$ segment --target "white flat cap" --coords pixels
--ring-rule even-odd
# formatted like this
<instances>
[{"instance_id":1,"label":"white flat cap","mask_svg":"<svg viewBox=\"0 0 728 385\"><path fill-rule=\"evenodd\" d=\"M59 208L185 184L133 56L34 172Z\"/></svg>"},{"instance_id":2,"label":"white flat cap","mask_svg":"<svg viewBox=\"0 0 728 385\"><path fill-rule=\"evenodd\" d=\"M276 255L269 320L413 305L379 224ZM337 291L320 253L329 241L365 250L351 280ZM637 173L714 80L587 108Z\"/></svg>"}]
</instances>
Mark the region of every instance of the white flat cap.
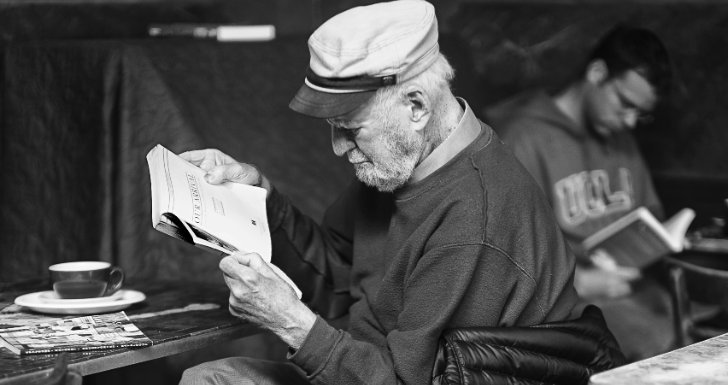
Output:
<instances>
[{"instance_id":1,"label":"white flat cap","mask_svg":"<svg viewBox=\"0 0 728 385\"><path fill-rule=\"evenodd\" d=\"M304 83L289 104L290 108L302 114L320 118L329 118L343 115L355 109L370 99L379 88L404 82L423 72L433 64L439 51L437 22L434 7L424 0L397 0L352 8L333 17L321 25L309 38L310 63Z\"/></svg>"}]
</instances>

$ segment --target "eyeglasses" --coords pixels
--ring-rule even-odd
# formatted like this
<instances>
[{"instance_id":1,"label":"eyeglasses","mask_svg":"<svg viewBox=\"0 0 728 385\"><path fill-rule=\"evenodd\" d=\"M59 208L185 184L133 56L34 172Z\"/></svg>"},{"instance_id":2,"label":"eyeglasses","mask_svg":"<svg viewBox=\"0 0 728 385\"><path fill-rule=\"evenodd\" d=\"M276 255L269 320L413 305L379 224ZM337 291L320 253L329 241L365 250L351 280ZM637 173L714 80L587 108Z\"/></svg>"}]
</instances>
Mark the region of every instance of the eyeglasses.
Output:
<instances>
[{"instance_id":1,"label":"eyeglasses","mask_svg":"<svg viewBox=\"0 0 728 385\"><path fill-rule=\"evenodd\" d=\"M624 94L620 88L619 84L616 82L612 82L612 87L619 103L620 107L620 115L627 117L634 118L637 123L644 124L651 123L654 119L653 115L648 111L641 108Z\"/></svg>"},{"instance_id":2,"label":"eyeglasses","mask_svg":"<svg viewBox=\"0 0 728 385\"><path fill-rule=\"evenodd\" d=\"M634 117L635 121L641 124L648 124L654 122L654 116L650 113L644 112L636 109L628 108L623 108L622 113L621 111L622 116L631 118Z\"/></svg>"}]
</instances>

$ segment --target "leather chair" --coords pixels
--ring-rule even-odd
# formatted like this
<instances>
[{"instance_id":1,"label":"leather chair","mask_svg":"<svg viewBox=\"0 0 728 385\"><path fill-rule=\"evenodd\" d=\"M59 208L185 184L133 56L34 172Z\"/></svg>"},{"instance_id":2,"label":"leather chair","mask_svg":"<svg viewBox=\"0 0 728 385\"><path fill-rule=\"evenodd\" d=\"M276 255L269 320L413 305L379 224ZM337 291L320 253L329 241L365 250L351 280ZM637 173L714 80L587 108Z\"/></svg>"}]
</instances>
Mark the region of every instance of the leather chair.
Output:
<instances>
[{"instance_id":1,"label":"leather chair","mask_svg":"<svg viewBox=\"0 0 728 385\"><path fill-rule=\"evenodd\" d=\"M607 327L600 309L593 305L588 305L579 319L549 323L527 327L491 327L454 329L446 331L441 338L433 370L432 385L531 384L587 384L592 374L625 364L626 360L616 340Z\"/></svg>"}]
</instances>

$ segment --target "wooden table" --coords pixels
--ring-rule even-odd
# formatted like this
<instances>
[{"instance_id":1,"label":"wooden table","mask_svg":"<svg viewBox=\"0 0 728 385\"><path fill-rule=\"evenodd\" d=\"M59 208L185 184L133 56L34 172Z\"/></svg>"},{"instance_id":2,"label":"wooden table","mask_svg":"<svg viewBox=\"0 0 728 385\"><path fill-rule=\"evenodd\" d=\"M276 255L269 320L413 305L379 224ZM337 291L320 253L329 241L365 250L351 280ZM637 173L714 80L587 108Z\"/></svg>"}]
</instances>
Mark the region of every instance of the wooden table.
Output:
<instances>
[{"instance_id":1,"label":"wooden table","mask_svg":"<svg viewBox=\"0 0 728 385\"><path fill-rule=\"evenodd\" d=\"M590 385L616 385L621 384L640 385L644 384L677 385L689 384L694 385L728 384L728 333L706 340L666 353L607 371L593 375L590 380Z\"/></svg>"},{"instance_id":2,"label":"wooden table","mask_svg":"<svg viewBox=\"0 0 728 385\"><path fill-rule=\"evenodd\" d=\"M77 371L83 376L123 367L248 336L260 332L260 330L231 316L228 311L228 291L224 285L181 282L143 282L127 284L127 288L141 291L147 296L146 300L124 310L132 320L153 342L153 346L132 349L128 348L68 353L69 368ZM23 384L46 377L52 369L58 354L18 356L0 347L0 384ZM45 282L38 282L28 285L19 285L9 288L2 288L0 295L0 306L9 304L0 311L0 327L16 326L20 324L38 321L54 316L29 312L10 303L18 295L48 289ZM190 304L200 304L207 310L188 310Z\"/></svg>"}]
</instances>

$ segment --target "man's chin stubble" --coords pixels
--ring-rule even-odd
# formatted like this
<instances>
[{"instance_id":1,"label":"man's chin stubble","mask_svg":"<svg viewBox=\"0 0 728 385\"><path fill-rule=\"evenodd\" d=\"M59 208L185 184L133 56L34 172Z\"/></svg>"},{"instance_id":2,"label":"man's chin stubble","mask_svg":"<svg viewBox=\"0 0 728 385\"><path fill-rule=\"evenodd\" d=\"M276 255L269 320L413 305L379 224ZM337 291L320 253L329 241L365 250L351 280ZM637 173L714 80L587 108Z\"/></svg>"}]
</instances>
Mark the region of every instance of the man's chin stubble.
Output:
<instances>
[{"instance_id":1,"label":"man's chin stubble","mask_svg":"<svg viewBox=\"0 0 728 385\"><path fill-rule=\"evenodd\" d=\"M391 192L404 185L406 180L402 181L395 178L382 178L372 175L372 172L368 172L367 167L360 164L354 165L356 176L360 181L368 186L375 188L381 192Z\"/></svg>"}]
</instances>

